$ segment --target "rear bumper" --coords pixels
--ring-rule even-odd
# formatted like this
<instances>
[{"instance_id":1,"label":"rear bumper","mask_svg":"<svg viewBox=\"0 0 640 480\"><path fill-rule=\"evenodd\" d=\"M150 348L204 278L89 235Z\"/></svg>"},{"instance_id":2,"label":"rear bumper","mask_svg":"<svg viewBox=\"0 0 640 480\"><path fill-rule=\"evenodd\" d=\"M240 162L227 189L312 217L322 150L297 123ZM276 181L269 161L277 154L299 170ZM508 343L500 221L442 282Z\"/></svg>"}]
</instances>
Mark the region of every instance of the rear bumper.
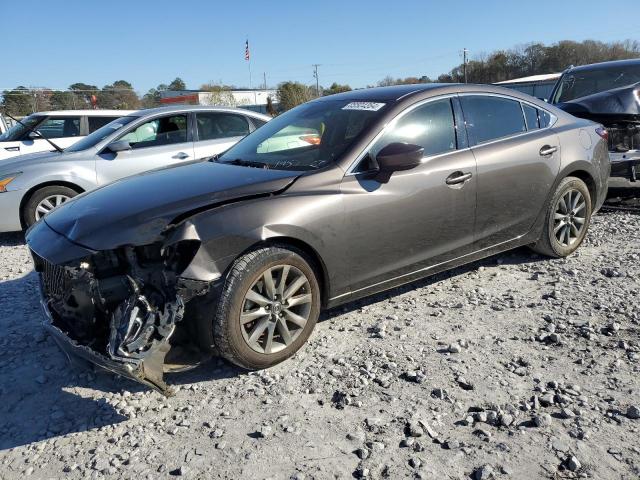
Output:
<instances>
[{"instance_id":1,"label":"rear bumper","mask_svg":"<svg viewBox=\"0 0 640 480\"><path fill-rule=\"evenodd\" d=\"M9 232L22 230L22 227L20 219L20 205L22 200L23 192L22 190L15 190L0 193L0 212L3 212L0 216L0 232Z\"/></svg>"}]
</instances>

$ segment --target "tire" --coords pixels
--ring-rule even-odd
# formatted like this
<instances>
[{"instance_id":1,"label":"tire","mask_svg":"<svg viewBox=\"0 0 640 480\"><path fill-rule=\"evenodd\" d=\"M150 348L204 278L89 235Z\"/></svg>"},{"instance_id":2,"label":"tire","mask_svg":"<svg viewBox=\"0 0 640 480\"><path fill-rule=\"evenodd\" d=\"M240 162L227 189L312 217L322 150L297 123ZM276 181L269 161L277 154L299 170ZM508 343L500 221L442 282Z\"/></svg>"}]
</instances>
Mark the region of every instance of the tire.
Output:
<instances>
[{"instance_id":1,"label":"tire","mask_svg":"<svg viewBox=\"0 0 640 480\"><path fill-rule=\"evenodd\" d=\"M589 228L592 211L591 197L587 186L581 179L574 177L566 177L561 181L556 190L547 209L546 217L541 237L531 248L538 253L551 257L558 258L565 257L573 253L581 244ZM567 198L571 198L572 204L577 197L576 209L584 202L584 207L578 211L567 208L563 209L563 203L567 205ZM584 219L582 225L578 230L580 219ZM564 215L564 219L556 217ZM569 236L567 240L567 230Z\"/></svg>"},{"instance_id":2,"label":"tire","mask_svg":"<svg viewBox=\"0 0 640 480\"><path fill-rule=\"evenodd\" d=\"M34 192L25 204L21 213L24 226L28 228L39 220L39 215L44 216L44 212L37 210L40 205L48 199L64 199L59 203L64 203L65 201L79 194L71 188L56 185L42 188ZM58 205L53 200L49 202L54 208Z\"/></svg>"},{"instance_id":3,"label":"tire","mask_svg":"<svg viewBox=\"0 0 640 480\"><path fill-rule=\"evenodd\" d=\"M212 326L208 332L200 332L211 339L214 349L227 360L243 368L250 370L264 369L280 363L295 354L308 339L318 319L321 301L320 290L316 273L303 253L288 246L272 246L251 251L236 260L227 275L221 292ZM270 297L265 274L272 278ZM256 317L245 324L241 320L241 312L245 319ZM259 317L262 308L270 313ZM306 323L300 325L300 318L306 318ZM265 298L272 301L263 307ZM289 306L292 300L302 303ZM282 276L287 282L281 286ZM253 303L254 297L262 303ZM255 340L251 338L263 331ZM269 332L273 332L269 343ZM302 285L296 289L298 282ZM285 298L290 289L289 297ZM291 317L296 323L290 322Z\"/></svg>"}]
</instances>

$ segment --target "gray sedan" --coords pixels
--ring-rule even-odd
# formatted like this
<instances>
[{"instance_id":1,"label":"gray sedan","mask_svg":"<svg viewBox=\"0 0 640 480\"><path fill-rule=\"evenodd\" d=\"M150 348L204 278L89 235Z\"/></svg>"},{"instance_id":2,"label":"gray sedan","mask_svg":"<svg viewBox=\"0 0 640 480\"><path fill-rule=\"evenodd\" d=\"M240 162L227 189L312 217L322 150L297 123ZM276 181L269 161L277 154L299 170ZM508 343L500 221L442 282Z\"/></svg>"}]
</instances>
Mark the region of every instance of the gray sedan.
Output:
<instances>
[{"instance_id":1,"label":"gray sedan","mask_svg":"<svg viewBox=\"0 0 640 480\"><path fill-rule=\"evenodd\" d=\"M80 193L85 192L127 176L150 170L186 162L220 153L269 120L268 116L241 109L183 106L144 110L129 114L106 125L59 153L55 151L24 155L0 162L0 232L16 231L31 225L53 209Z\"/></svg>"},{"instance_id":2,"label":"gray sedan","mask_svg":"<svg viewBox=\"0 0 640 480\"><path fill-rule=\"evenodd\" d=\"M277 117L215 159L130 177L72 200L34 225L26 235L42 285L42 301L51 332L67 350L169 394L162 372L193 363L214 352L247 369L265 368L287 359L303 346L313 329L320 311L506 250L525 245L553 258L573 254L586 236L591 216L605 201L610 164L602 126L572 116L532 97L498 87L432 84L360 90L317 99Z\"/></svg>"}]
</instances>

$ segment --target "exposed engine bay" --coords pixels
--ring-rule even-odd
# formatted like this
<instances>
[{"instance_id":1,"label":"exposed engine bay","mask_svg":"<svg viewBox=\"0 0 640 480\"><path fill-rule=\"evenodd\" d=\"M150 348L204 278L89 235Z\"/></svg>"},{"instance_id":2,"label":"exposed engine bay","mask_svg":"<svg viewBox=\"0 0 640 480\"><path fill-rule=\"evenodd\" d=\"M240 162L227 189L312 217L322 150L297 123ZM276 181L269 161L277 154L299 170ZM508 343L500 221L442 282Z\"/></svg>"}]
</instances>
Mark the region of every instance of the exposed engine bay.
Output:
<instances>
[{"instance_id":1,"label":"exposed engine bay","mask_svg":"<svg viewBox=\"0 0 640 480\"><path fill-rule=\"evenodd\" d=\"M164 366L167 355L177 342L171 341L187 313L187 304L196 297L205 295L211 288L208 282L184 279L178 277L197 251L200 242L187 240L165 248L161 243L138 247L125 246L115 250L99 252L72 266L53 265L32 251L36 269L41 275L43 294L53 327L58 329L76 344L121 365L125 373L167 395L172 394L163 379L164 371L179 369ZM179 349L195 349L195 345L181 345Z\"/></svg>"}]
</instances>

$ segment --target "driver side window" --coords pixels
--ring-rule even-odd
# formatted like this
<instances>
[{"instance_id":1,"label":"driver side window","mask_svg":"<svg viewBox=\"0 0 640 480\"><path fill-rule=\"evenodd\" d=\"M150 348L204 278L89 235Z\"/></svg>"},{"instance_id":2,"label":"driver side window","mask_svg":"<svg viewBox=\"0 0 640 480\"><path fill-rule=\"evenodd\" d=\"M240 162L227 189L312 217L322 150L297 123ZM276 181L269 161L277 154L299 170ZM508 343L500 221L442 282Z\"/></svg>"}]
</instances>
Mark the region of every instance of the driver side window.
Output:
<instances>
[{"instance_id":1,"label":"driver side window","mask_svg":"<svg viewBox=\"0 0 640 480\"><path fill-rule=\"evenodd\" d=\"M121 141L128 141L132 149L136 149L182 143L187 142L187 114L181 114L157 118L140 125L120 138Z\"/></svg>"},{"instance_id":2,"label":"driver side window","mask_svg":"<svg viewBox=\"0 0 640 480\"><path fill-rule=\"evenodd\" d=\"M451 100L448 98L429 102L413 110L395 121L388 127L386 132L375 142L368 155L359 166L358 171L367 171L373 168L371 157L376 155L383 148L391 143L404 143L417 145L423 147L425 157L446 153L457 148L455 124Z\"/></svg>"}]
</instances>

